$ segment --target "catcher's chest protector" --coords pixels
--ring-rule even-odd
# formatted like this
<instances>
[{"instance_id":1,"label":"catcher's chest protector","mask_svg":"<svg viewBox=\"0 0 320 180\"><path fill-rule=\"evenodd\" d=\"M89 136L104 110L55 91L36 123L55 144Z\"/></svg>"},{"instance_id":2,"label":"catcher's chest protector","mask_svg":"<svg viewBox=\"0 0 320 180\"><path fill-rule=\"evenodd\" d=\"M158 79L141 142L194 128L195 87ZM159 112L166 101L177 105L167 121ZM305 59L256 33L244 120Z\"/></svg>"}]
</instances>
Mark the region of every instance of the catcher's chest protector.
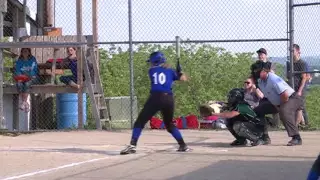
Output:
<instances>
[{"instance_id":1,"label":"catcher's chest protector","mask_svg":"<svg viewBox=\"0 0 320 180\"><path fill-rule=\"evenodd\" d=\"M240 103L242 104L238 104L234 109L236 111L238 111L243 118L244 119L249 122L251 122L255 124L261 124L261 126L264 122L259 119L256 114L250 106L251 105L249 105L245 103Z\"/></svg>"}]
</instances>

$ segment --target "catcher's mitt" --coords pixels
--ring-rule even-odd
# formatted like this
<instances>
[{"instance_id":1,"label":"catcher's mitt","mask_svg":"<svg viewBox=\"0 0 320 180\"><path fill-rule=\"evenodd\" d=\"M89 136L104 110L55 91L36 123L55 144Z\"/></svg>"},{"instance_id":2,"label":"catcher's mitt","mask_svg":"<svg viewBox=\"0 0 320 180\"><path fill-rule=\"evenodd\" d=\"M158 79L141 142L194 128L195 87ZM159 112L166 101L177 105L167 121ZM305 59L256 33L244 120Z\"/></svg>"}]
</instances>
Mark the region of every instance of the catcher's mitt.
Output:
<instances>
[{"instance_id":1,"label":"catcher's mitt","mask_svg":"<svg viewBox=\"0 0 320 180\"><path fill-rule=\"evenodd\" d=\"M214 113L220 113L222 105L214 101L209 101L208 103L200 105L199 107L200 113L201 116L204 117L211 116L213 112Z\"/></svg>"},{"instance_id":2,"label":"catcher's mitt","mask_svg":"<svg viewBox=\"0 0 320 180\"><path fill-rule=\"evenodd\" d=\"M204 104L199 106L200 116L204 117L211 116L213 111L214 111L213 108L211 108L208 104Z\"/></svg>"}]
</instances>

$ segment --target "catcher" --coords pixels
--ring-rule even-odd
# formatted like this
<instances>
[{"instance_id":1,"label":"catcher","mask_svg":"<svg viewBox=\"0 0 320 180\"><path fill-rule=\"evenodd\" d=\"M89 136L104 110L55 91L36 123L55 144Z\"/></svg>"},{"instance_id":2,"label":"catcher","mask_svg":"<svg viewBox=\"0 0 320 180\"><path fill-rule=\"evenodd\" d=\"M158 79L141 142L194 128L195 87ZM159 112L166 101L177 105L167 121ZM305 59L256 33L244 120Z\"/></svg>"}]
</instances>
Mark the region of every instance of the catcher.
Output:
<instances>
[{"instance_id":1,"label":"catcher","mask_svg":"<svg viewBox=\"0 0 320 180\"><path fill-rule=\"evenodd\" d=\"M251 145L254 146L262 145L264 143L261 139L263 132L265 123L264 120L260 120L255 113L248 103L244 99L244 90L242 89L236 88L231 90L228 94L228 99L227 106L223 108L225 112L217 113L212 114L222 118L226 118L227 120L226 124L228 129L231 133L236 139L236 140L231 143L232 146L247 145L247 139L251 141Z\"/></svg>"}]
</instances>

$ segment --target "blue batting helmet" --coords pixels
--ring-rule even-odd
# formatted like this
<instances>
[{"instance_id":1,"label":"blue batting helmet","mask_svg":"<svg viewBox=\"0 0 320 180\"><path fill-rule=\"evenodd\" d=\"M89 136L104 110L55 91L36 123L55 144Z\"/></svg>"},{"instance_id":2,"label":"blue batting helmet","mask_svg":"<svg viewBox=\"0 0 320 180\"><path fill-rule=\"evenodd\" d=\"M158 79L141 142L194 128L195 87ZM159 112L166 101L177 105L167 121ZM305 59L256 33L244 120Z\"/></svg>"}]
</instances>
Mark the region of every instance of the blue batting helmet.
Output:
<instances>
[{"instance_id":1,"label":"blue batting helmet","mask_svg":"<svg viewBox=\"0 0 320 180\"><path fill-rule=\"evenodd\" d=\"M148 60L146 61L152 63L154 65L159 65L166 62L166 60L165 56L162 52L159 51L155 52L151 53L151 54Z\"/></svg>"}]
</instances>

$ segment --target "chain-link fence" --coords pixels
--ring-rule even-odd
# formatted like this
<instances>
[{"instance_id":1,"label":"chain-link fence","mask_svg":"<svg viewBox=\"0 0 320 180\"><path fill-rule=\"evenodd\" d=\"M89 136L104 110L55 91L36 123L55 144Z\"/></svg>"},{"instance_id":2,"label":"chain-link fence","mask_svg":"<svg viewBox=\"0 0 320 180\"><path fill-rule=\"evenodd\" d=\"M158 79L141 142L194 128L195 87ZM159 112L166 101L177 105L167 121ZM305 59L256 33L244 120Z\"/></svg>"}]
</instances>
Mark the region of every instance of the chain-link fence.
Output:
<instances>
[{"instance_id":1,"label":"chain-link fence","mask_svg":"<svg viewBox=\"0 0 320 180\"><path fill-rule=\"evenodd\" d=\"M319 112L317 109L317 105L319 102L319 77L318 77L320 54L320 48L319 44L320 36L318 35L320 22L316 20L320 9L320 2L316 0L295 0L292 5L292 26L291 30L292 32L292 36L291 40L293 44L292 55L293 74L293 79L290 79L293 81L294 89L299 93L300 93L305 101L305 108L302 113L302 118L305 122L305 124L310 125L316 127L320 126Z\"/></svg>"},{"instance_id":2,"label":"chain-link fence","mask_svg":"<svg viewBox=\"0 0 320 180\"><path fill-rule=\"evenodd\" d=\"M258 59L257 49L263 48L267 51L266 58L275 64L275 72L290 83L290 63L294 58L289 45L299 44L301 49L301 56L307 63L307 71L317 71L319 43L319 36L317 32L320 26L318 21L319 1L284 1L262 0L258 1L236 0L227 2L221 0L213 2L209 0L199 1L127 1L123 0L115 1L84 1L80 4L83 9L77 8L76 0L69 1L55 0L42 1L32 0L8 0L7 7L8 11L4 13L4 41L29 41L78 42L77 34L88 35L93 35L95 44L98 49L95 54L98 64L100 78L112 123L112 128L131 128L133 123L147 98L150 84L147 74L148 66L145 62L151 52L159 49L164 52L170 64L174 67L177 59L176 44L180 47L180 62L183 70L189 77L189 81L185 83L177 83L174 87L176 106L175 117L185 116L192 114L199 116L198 105L210 100L225 101L227 92L231 89L237 87L245 87L244 82L248 77L251 63ZM13 87L9 90L4 90L3 103L13 104L10 110L4 105L5 118L8 125L14 129L22 129L16 124L29 122L27 130L42 129L62 129L66 127L59 127L58 122L72 120L76 124L78 116L78 100L77 91L69 87L69 79L64 77L73 73L70 67L63 69L57 68L53 79L52 72L52 65L55 60L58 64L69 55L66 47L60 48L31 48L31 52L38 61L40 84L47 85L47 89L62 88L56 92L45 93L43 88L36 93L31 93L28 103L31 107L28 113L24 112L17 93L8 93L4 91L16 92L16 82L13 78L14 64L20 54L19 48L7 49L4 63L7 70L4 74L4 84ZM307 93L306 109L309 114L309 122L316 127L319 121L316 106L318 100L317 85L318 73L310 72L313 78L306 83ZM96 114L90 98L90 93L86 90L84 100L85 128L96 128ZM176 42L175 36L179 36L180 42ZM61 116L65 116L65 120L58 119ZM306 3L311 6L301 6ZM6 116L7 111L12 115Z\"/></svg>"}]
</instances>

